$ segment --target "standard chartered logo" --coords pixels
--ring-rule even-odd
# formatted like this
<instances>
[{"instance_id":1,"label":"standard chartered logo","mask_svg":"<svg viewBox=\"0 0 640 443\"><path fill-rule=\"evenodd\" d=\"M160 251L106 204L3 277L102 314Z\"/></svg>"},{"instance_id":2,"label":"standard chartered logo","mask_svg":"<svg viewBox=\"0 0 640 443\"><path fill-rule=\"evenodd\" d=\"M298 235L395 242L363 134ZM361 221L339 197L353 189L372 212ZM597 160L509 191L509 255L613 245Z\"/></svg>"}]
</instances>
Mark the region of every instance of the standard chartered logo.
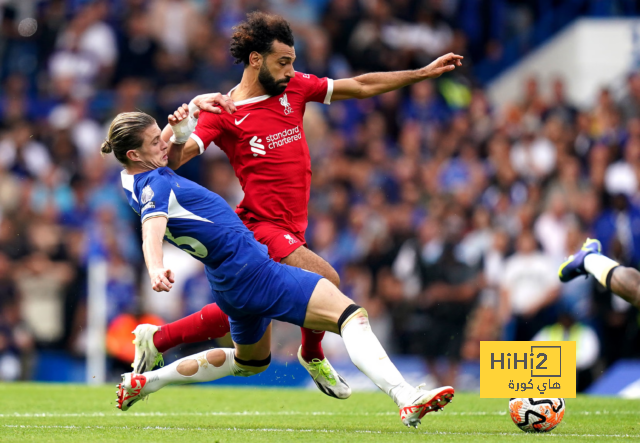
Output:
<instances>
[{"instance_id":1,"label":"standard chartered logo","mask_svg":"<svg viewBox=\"0 0 640 443\"><path fill-rule=\"evenodd\" d=\"M299 126L298 126L270 135L266 137L267 147L270 149L274 149L301 139L302 135ZM259 154L264 156L266 153L265 147L262 143L262 139L258 138L258 136L253 136L249 143L254 156L255 157Z\"/></svg>"},{"instance_id":2,"label":"standard chartered logo","mask_svg":"<svg viewBox=\"0 0 640 443\"><path fill-rule=\"evenodd\" d=\"M262 140L256 136L254 136L250 141L249 143L251 147L251 151L254 153L254 157L258 155L258 154L263 155L267 154L266 153L264 149L264 145L261 144Z\"/></svg>"}]
</instances>

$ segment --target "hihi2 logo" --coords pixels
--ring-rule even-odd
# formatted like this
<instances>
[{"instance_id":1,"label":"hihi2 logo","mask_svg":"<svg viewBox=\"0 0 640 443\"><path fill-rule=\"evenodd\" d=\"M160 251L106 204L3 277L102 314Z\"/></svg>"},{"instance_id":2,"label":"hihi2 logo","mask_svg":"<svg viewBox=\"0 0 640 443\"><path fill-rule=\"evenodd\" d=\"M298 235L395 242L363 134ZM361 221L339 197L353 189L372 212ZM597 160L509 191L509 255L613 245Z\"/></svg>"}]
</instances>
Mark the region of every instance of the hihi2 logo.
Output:
<instances>
[{"instance_id":1,"label":"hihi2 logo","mask_svg":"<svg viewBox=\"0 0 640 443\"><path fill-rule=\"evenodd\" d=\"M576 345L574 341L552 342L536 342L482 341L480 348L480 398L489 398L544 397L548 396L570 398L576 398Z\"/></svg>"}]
</instances>

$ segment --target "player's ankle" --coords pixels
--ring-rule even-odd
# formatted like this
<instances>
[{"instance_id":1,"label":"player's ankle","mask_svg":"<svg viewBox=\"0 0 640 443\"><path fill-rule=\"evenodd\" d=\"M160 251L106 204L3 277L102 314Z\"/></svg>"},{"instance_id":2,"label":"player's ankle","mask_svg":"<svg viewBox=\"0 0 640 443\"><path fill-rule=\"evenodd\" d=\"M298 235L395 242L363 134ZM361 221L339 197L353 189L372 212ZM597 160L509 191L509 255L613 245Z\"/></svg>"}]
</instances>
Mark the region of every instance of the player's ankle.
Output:
<instances>
[{"instance_id":1,"label":"player's ankle","mask_svg":"<svg viewBox=\"0 0 640 443\"><path fill-rule=\"evenodd\" d=\"M411 385L404 380L402 383L395 387L390 390L389 394L396 404L400 407L405 404L409 401L411 396L416 393L416 388Z\"/></svg>"},{"instance_id":2,"label":"player's ankle","mask_svg":"<svg viewBox=\"0 0 640 443\"><path fill-rule=\"evenodd\" d=\"M167 344L171 340L167 335L166 331L163 330L163 327L159 327L153 334L152 339L153 344L158 352L162 353L171 348L171 346Z\"/></svg>"},{"instance_id":3,"label":"player's ankle","mask_svg":"<svg viewBox=\"0 0 640 443\"><path fill-rule=\"evenodd\" d=\"M325 359L325 356L321 347L313 349L307 349L303 346L301 349L301 355L302 359L308 363L312 362L315 359L321 360L321 361Z\"/></svg>"}]
</instances>

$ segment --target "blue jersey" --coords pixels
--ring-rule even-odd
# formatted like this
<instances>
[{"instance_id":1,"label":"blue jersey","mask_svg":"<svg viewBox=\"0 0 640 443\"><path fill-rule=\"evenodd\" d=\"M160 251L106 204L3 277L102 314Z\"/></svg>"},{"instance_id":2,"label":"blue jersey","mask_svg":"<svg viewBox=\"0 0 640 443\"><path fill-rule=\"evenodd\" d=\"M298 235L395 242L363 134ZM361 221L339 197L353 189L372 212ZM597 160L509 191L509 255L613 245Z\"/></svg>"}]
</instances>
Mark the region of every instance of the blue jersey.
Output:
<instances>
[{"instance_id":1,"label":"blue jersey","mask_svg":"<svg viewBox=\"0 0 640 443\"><path fill-rule=\"evenodd\" d=\"M133 175L122 172L121 178L129 203L136 213L140 215L142 223L150 218L162 216L168 219L165 237L168 241L203 262L208 268L212 288L218 291L227 291L270 261L266 247L255 240L252 232L247 229L237 215L221 197L199 185L176 174L169 167L162 167L155 170Z\"/></svg>"}]
</instances>

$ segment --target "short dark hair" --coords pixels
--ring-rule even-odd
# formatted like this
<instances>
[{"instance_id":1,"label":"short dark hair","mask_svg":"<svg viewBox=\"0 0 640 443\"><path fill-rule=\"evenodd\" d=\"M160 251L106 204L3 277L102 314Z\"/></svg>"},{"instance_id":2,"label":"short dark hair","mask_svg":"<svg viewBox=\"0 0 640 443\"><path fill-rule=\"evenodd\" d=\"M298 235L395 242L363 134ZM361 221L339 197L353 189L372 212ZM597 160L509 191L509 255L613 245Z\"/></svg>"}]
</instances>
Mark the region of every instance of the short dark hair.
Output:
<instances>
[{"instance_id":1,"label":"short dark hair","mask_svg":"<svg viewBox=\"0 0 640 443\"><path fill-rule=\"evenodd\" d=\"M293 34L288 22L281 16L259 12L252 12L247 15L247 19L233 28L234 32L231 39L230 51L235 60L235 64L244 63L245 66L249 64L249 57L251 53L255 51L263 55L270 53L274 39L289 46L294 46L294 39Z\"/></svg>"}]
</instances>

